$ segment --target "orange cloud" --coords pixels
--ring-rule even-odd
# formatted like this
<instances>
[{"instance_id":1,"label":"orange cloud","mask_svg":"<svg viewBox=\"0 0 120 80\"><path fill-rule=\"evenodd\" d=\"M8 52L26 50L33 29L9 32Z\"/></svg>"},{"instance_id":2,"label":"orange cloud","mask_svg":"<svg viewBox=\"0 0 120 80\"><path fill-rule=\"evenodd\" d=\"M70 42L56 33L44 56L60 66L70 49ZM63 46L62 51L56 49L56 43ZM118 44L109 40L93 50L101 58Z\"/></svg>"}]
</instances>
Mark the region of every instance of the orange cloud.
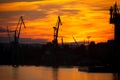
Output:
<instances>
[{"instance_id":1,"label":"orange cloud","mask_svg":"<svg viewBox=\"0 0 120 80\"><path fill-rule=\"evenodd\" d=\"M60 39L61 35L63 37L65 42L73 42L72 35L74 35L78 42L79 41L83 41L87 36L91 36L91 41L99 42L103 42L108 40L109 39L113 39L114 30L113 25L109 24L109 7L114 4L114 1L110 0L111 1L95 0L91 1L87 0L82 1L76 0L63 0L65 1L57 0L51 0L49 1L45 0L47 1L42 1L24 2L17 2L5 3L1 3L0 10L2 13L0 16L0 24L2 24L3 26L2 20L4 20L4 27L6 23L7 24L10 25L11 29L15 29L18 19L20 15L23 15L25 19L25 21L27 28L21 30L21 37L24 38L43 39L47 39L48 41L52 41L53 37L53 25L54 27L57 21L57 16L59 15L61 16L62 26L60 26L59 35L59 42L61 42ZM120 2L117 3L120 4Z\"/></svg>"}]
</instances>

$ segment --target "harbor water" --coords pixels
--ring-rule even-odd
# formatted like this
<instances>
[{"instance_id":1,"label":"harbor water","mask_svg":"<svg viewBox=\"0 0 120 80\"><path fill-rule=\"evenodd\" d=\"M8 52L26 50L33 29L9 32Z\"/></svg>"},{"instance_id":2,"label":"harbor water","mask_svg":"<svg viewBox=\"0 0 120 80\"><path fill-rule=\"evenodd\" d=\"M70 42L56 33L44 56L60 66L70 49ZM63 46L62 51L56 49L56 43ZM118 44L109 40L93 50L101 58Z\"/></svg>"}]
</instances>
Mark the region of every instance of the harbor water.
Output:
<instances>
[{"instance_id":1,"label":"harbor water","mask_svg":"<svg viewBox=\"0 0 120 80\"><path fill-rule=\"evenodd\" d=\"M0 68L0 80L114 80L114 75L111 73L93 73L83 72L78 70L78 67L61 67L57 68L41 66L23 66L15 67L3 65L1 65Z\"/></svg>"}]
</instances>

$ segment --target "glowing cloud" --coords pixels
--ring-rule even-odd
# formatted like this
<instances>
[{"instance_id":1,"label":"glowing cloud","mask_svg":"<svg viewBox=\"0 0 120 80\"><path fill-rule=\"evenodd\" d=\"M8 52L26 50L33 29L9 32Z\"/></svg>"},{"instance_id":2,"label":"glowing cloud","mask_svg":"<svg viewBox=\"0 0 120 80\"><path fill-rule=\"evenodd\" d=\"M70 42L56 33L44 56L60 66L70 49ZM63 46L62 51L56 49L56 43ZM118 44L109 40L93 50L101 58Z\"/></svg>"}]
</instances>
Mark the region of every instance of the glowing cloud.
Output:
<instances>
[{"instance_id":1,"label":"glowing cloud","mask_svg":"<svg viewBox=\"0 0 120 80\"><path fill-rule=\"evenodd\" d=\"M82 41L85 40L87 36L91 36L91 41L100 42L104 42L108 40L109 39L113 39L113 32L114 28L112 26L114 25L109 24L109 7L114 4L114 1L110 0L109 1L99 0L95 0L91 1L87 0L49 0L36 0L38 1L31 0L27 0L19 2L19 1L12 0L11 2L7 2L2 0L2 3L0 3L0 25L2 28L0 29L6 29L6 25L10 27L10 29L15 29L18 19L21 15L24 17L25 23L27 27L26 29L22 29L21 33L21 37L24 38L40 39L44 39L50 41L52 41L53 37L53 26L55 26L57 20L57 16L60 15L61 16L62 24L64 25L60 26L59 35L59 39L61 36L63 37L65 42L71 42L73 41L72 36L73 34L78 41ZM3 35L2 34L4 33L0 33L1 36L6 37L7 37L7 33ZM120 4L119 0L118 2L118 6Z\"/></svg>"}]
</instances>

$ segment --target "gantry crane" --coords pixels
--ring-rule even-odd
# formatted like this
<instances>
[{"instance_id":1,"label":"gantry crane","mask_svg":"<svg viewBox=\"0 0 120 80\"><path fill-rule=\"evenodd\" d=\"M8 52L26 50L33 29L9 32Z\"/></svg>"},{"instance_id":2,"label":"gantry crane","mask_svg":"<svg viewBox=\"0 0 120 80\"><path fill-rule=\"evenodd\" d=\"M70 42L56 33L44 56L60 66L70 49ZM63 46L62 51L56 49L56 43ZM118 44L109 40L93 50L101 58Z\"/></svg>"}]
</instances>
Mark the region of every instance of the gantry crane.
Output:
<instances>
[{"instance_id":1,"label":"gantry crane","mask_svg":"<svg viewBox=\"0 0 120 80\"><path fill-rule=\"evenodd\" d=\"M14 44L18 44L19 42L20 35L21 27L23 24L24 28L26 28L25 25L22 15L19 19L19 21L18 21L16 29L12 31L9 31L8 26L7 29L9 40L10 42L10 34L8 33L13 32L14 32L14 41L11 42Z\"/></svg>"},{"instance_id":2,"label":"gantry crane","mask_svg":"<svg viewBox=\"0 0 120 80\"><path fill-rule=\"evenodd\" d=\"M55 27L53 27L54 31L54 37L53 44L56 48L58 45L58 38L59 26L63 24L62 23L59 15L58 18L58 19Z\"/></svg>"}]
</instances>

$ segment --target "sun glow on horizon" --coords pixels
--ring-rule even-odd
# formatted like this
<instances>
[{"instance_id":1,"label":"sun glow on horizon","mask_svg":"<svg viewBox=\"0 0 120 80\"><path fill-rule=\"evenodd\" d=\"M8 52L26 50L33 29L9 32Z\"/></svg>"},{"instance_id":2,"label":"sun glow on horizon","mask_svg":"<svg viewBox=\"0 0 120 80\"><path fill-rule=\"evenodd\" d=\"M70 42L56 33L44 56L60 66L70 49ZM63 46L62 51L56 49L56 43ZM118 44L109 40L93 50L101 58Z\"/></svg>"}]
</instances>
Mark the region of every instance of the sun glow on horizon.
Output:
<instances>
[{"instance_id":1,"label":"sun glow on horizon","mask_svg":"<svg viewBox=\"0 0 120 80\"><path fill-rule=\"evenodd\" d=\"M25 29L22 28L20 37L22 38L41 39L41 40L44 39L50 42L53 40L53 26L55 26L57 21L57 17L58 15L61 17L62 25L59 30L59 36L58 38L60 44L61 42L61 37L63 37L64 42L74 42L72 36L74 36L78 42L83 42L85 39L87 42L87 36L91 36L90 41L95 41L96 43L101 42L105 42L108 40L113 39L114 33L114 29L113 25L109 24L109 7L113 5L115 1L111 0L110 1L96 0L91 1L87 0L80 1L78 0L63 0L65 1L57 0L58 1L54 0L49 1L45 0L40 1L38 0L39 1L23 2L16 2L0 3L1 4L0 9L0 28L3 29L3 28L6 29L5 25L6 26L9 26L10 29L14 30L17 24L19 17L22 15L24 18L25 23L27 28ZM7 33L6 32L3 36L3 33L0 33L0 36L3 37L7 37ZM118 2L118 6L120 4L119 0ZM100 4L95 4L98 3Z\"/></svg>"}]
</instances>

